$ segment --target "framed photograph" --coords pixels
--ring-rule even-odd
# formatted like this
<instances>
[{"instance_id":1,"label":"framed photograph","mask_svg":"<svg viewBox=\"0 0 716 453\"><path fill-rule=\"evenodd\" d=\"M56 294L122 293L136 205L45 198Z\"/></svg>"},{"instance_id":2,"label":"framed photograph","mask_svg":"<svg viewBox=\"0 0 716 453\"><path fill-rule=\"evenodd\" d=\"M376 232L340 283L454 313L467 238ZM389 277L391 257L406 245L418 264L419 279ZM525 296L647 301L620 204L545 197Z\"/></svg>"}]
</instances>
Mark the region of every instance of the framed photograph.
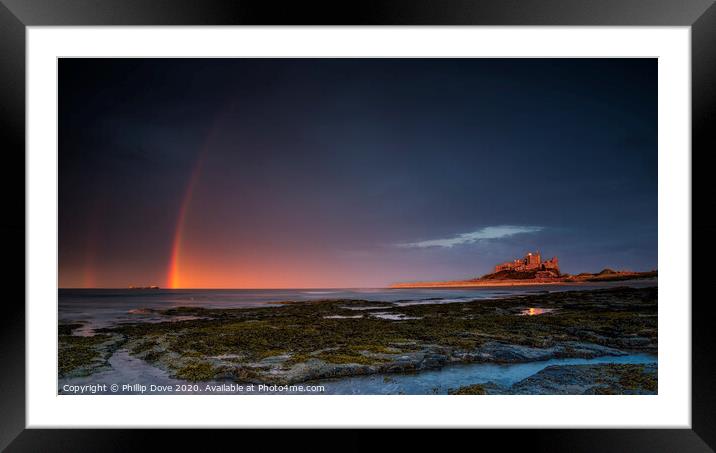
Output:
<instances>
[{"instance_id":1,"label":"framed photograph","mask_svg":"<svg viewBox=\"0 0 716 453\"><path fill-rule=\"evenodd\" d=\"M188 434L185 428L362 428L348 433L337 431L355 449L370 448L366 428L481 428L484 435L501 442L508 427L512 446L554 451L711 451L715 444L711 308L691 282L706 279L713 245L701 240L692 259L692 238L714 233L713 221L694 217L693 200L713 193L703 177L695 186L693 158L713 148L716 10L711 1L673 2L612 1L377 3L359 6L349 15L322 4L293 5L283 11L253 2L58 2L1 0L0 35L3 148L9 170L6 232L12 250L26 265L9 273L7 287L18 288L3 317L0 447L9 451L128 450L137 440L134 428L183 428L154 434L183 448L200 448L206 435ZM308 439L311 431L284 431L273 447L288 448ZM404 447L429 441L425 432L391 445Z\"/></svg>"}]
</instances>

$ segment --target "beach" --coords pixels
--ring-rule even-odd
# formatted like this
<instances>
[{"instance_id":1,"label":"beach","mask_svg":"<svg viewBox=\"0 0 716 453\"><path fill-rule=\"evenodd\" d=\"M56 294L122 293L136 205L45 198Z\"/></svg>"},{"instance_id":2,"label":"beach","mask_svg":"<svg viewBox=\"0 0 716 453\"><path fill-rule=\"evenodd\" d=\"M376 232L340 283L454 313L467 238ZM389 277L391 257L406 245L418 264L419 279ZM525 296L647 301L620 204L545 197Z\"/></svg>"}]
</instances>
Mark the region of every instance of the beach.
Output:
<instances>
[{"instance_id":1,"label":"beach","mask_svg":"<svg viewBox=\"0 0 716 453\"><path fill-rule=\"evenodd\" d=\"M66 304L59 328L59 366L60 394L65 383L93 382L93 377L109 382L123 372L143 384L162 382L187 383L232 383L288 385L324 382L335 393L379 393L370 377L380 376L388 389L391 376L416 375L458 368L453 388L441 388L443 394L471 384L470 376L489 381L488 367L507 367L535 363L532 375L551 365L568 367L592 364L568 360L598 360L600 366L620 361L627 366L656 365L657 341L657 288L641 281L632 287L609 285L579 289L561 287L557 290L485 292L480 299L477 293L423 291L406 298L406 292L375 291L360 298L328 298L337 292L313 291L304 301L279 301L274 294L264 295L260 302L243 295L244 306L223 307L216 294L208 304L193 293L173 294L173 302L166 303L166 294L133 294L132 309L123 304L117 312L127 312L113 322L82 317L79 302ZM646 388L608 387L604 392L651 392L654 386L645 376ZM487 387L486 393L511 393L510 386L518 382L504 381ZM417 384L421 379L402 381L405 389L419 393L427 390ZM606 382L602 372L592 371L594 382ZM638 368L646 377L654 375L652 368ZM107 296L103 307L120 305ZM592 391L589 385L578 387L581 391Z\"/></svg>"},{"instance_id":2,"label":"beach","mask_svg":"<svg viewBox=\"0 0 716 453\"><path fill-rule=\"evenodd\" d=\"M626 282L646 281L655 284L658 276L657 271L637 272L614 271L609 269L605 269L599 273L583 273L575 275L557 275L547 278L541 278L531 275L527 278L495 278L496 274L489 274L480 278L468 280L413 282L398 283L391 285L391 288L399 289L420 288L467 288L516 287L547 286L551 285L570 286L576 289L593 283Z\"/></svg>"}]
</instances>

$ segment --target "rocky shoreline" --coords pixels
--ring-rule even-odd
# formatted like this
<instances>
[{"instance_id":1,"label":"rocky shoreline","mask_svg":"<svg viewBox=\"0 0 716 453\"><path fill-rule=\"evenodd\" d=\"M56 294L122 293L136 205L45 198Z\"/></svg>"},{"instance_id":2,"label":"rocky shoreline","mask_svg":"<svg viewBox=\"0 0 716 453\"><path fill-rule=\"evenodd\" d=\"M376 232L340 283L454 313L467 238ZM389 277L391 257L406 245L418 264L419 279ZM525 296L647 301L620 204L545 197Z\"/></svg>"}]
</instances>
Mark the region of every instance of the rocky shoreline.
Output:
<instances>
[{"instance_id":1,"label":"rocky shoreline","mask_svg":"<svg viewBox=\"0 0 716 453\"><path fill-rule=\"evenodd\" d=\"M631 351L656 353L657 288L624 288L550 293L500 299L440 304L401 305L396 303L343 300L291 303L269 308L229 309L176 308L162 311L163 315L189 317L181 322L135 323L98 330L91 338L71 335L81 324L60 325L60 377L86 376L106 368L108 359L118 348L127 349L131 355L166 371L176 378L191 381L226 380L251 383L289 384L319 379L379 373L392 373L439 368L450 363L518 363L560 358L586 358L624 355ZM528 316L529 309L539 309L536 316Z\"/></svg>"},{"instance_id":2,"label":"rocky shoreline","mask_svg":"<svg viewBox=\"0 0 716 453\"><path fill-rule=\"evenodd\" d=\"M597 365L562 365L550 366L529 377L509 386L502 386L493 382L481 384L475 384L449 390L448 394L465 395L520 395L577 395L656 394L658 389L657 380L658 364L599 364Z\"/></svg>"}]
</instances>

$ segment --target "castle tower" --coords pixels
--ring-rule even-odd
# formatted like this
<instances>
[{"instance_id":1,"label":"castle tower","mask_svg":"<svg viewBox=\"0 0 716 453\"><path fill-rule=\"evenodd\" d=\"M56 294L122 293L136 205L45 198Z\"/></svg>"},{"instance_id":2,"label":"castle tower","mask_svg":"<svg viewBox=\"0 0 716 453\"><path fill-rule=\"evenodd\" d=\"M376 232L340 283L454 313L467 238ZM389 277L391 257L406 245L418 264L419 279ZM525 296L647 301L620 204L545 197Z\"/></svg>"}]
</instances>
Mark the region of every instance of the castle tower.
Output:
<instances>
[{"instance_id":1,"label":"castle tower","mask_svg":"<svg viewBox=\"0 0 716 453\"><path fill-rule=\"evenodd\" d=\"M530 252L526 255L525 260L526 268L529 269L533 269L538 268L541 264L541 257L539 253L539 252L534 253Z\"/></svg>"}]
</instances>

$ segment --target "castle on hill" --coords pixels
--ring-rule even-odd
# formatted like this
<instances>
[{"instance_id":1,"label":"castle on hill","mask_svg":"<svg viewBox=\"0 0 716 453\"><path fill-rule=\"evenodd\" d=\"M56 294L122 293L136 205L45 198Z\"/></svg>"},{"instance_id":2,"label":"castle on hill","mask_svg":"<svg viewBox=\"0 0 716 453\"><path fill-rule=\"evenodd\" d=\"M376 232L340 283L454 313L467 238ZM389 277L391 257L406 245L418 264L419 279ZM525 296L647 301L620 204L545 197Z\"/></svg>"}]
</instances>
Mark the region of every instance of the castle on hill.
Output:
<instances>
[{"instance_id":1,"label":"castle on hill","mask_svg":"<svg viewBox=\"0 0 716 453\"><path fill-rule=\"evenodd\" d=\"M540 271L555 270L559 273L559 265L557 257L542 261L540 251L534 253L530 252L528 253L522 258L496 265L494 272L498 272L506 270L517 271Z\"/></svg>"}]
</instances>

